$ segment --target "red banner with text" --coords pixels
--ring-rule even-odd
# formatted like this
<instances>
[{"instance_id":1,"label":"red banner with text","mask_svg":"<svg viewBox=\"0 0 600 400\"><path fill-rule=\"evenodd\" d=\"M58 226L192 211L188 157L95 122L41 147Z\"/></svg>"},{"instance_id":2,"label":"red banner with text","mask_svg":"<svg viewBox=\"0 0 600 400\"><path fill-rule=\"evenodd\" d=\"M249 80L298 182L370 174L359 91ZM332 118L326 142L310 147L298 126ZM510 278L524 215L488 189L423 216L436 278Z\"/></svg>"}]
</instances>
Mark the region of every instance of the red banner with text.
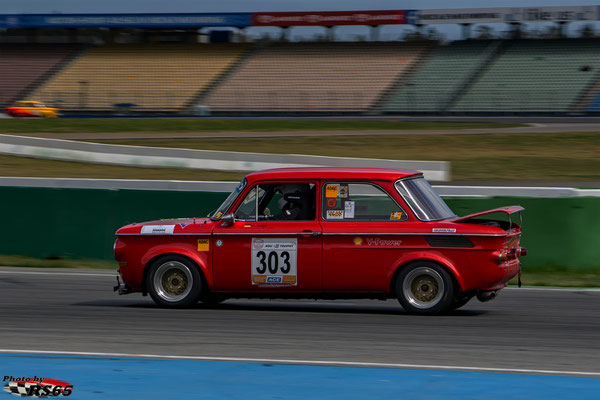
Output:
<instances>
[{"instance_id":1,"label":"red banner with text","mask_svg":"<svg viewBox=\"0 0 600 400\"><path fill-rule=\"evenodd\" d=\"M326 26L349 25L370 25L401 24L405 24L405 14L404 10L383 10L381 11L338 11L316 12L264 12L252 14L252 25L257 26L278 26L282 27L291 26Z\"/></svg>"}]
</instances>

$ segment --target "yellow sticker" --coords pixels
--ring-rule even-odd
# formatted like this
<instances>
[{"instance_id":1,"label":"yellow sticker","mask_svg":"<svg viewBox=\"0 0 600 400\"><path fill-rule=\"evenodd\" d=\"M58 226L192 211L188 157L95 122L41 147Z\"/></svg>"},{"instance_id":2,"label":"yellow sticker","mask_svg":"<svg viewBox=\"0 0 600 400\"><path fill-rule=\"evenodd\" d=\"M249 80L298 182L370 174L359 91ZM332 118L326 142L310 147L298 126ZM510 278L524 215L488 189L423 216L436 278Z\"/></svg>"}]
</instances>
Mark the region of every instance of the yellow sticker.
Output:
<instances>
[{"instance_id":1,"label":"yellow sticker","mask_svg":"<svg viewBox=\"0 0 600 400\"><path fill-rule=\"evenodd\" d=\"M198 251L209 251L209 239L199 239L198 242Z\"/></svg>"},{"instance_id":2,"label":"yellow sticker","mask_svg":"<svg viewBox=\"0 0 600 400\"><path fill-rule=\"evenodd\" d=\"M357 245L361 245L363 242L362 238L358 237L354 238L354 244Z\"/></svg>"},{"instance_id":3,"label":"yellow sticker","mask_svg":"<svg viewBox=\"0 0 600 400\"><path fill-rule=\"evenodd\" d=\"M390 216L390 220L401 220L403 215L404 214L400 211L396 211L398 212L392 212Z\"/></svg>"},{"instance_id":4,"label":"yellow sticker","mask_svg":"<svg viewBox=\"0 0 600 400\"><path fill-rule=\"evenodd\" d=\"M334 198L338 197L338 193L339 185L326 185L326 198Z\"/></svg>"}]
</instances>

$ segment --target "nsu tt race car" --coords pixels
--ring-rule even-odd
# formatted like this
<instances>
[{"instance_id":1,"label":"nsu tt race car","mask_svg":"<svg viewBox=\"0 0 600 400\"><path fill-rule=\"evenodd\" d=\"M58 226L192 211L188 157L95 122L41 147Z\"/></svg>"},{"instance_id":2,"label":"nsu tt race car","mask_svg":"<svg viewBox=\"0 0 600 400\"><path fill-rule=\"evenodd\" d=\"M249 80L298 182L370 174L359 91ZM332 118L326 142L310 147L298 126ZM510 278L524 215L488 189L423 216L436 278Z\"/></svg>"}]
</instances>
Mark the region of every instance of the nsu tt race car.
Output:
<instances>
[{"instance_id":1,"label":"nsu tt race car","mask_svg":"<svg viewBox=\"0 0 600 400\"><path fill-rule=\"evenodd\" d=\"M519 257L527 252L519 245L522 227L512 221L512 215L523 210L520 206L503 207L459 218L454 214L419 172L390 169L346 168L288 168L252 173L242 180L220 207L207 218L170 219L127 225L118 230L114 249L120 275L116 289L121 294L136 292L150 295L158 305L170 307L186 307L198 302L217 303L228 298L396 298L407 312L419 314L438 314L461 307L475 296L482 301L490 300L514 277L521 274ZM487 219L485 215L507 213L509 218Z\"/></svg>"}]
</instances>

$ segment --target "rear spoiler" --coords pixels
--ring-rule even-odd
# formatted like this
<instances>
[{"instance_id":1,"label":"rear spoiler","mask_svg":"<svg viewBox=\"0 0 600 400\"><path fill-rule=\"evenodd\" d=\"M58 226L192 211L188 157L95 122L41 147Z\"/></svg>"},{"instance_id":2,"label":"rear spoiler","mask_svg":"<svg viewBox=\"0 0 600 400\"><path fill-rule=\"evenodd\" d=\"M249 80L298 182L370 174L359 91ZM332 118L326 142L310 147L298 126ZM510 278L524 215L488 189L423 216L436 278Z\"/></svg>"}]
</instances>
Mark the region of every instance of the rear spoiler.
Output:
<instances>
[{"instance_id":1,"label":"rear spoiler","mask_svg":"<svg viewBox=\"0 0 600 400\"><path fill-rule=\"evenodd\" d=\"M507 206L480 212L450 220L453 222L458 222L471 219L477 217L490 214L499 213L504 213L510 215L524 210L523 206Z\"/></svg>"}]
</instances>

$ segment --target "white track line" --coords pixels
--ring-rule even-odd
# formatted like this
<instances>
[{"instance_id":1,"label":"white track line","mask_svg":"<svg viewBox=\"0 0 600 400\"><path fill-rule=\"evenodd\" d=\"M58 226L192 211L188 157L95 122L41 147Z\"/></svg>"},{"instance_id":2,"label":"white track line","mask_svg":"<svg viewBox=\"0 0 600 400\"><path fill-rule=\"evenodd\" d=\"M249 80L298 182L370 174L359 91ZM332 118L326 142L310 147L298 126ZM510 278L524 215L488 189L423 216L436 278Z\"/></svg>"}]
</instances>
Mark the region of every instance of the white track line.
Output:
<instances>
[{"instance_id":1,"label":"white track line","mask_svg":"<svg viewBox=\"0 0 600 400\"><path fill-rule=\"evenodd\" d=\"M111 274L105 273L99 273L67 272L49 272L27 271L6 271L0 270L0 274L6 274L13 275L17 274L34 275L50 275L73 276L95 276L112 277L116 276L116 272Z\"/></svg>"},{"instance_id":2,"label":"white track line","mask_svg":"<svg viewBox=\"0 0 600 400\"><path fill-rule=\"evenodd\" d=\"M600 377L600 372L552 370L507 368L473 367L442 365L420 364L388 363L366 362L336 361L310 360L274 359L231 357L187 356L143 354L119 353L89 352L59 351L35 350L12 349L0 349L0 353L26 354L62 355L108 357L145 358L214 361L242 362L259 363L288 364L330 366L367 367L411 369L450 370L460 371L483 372L512 373L529 374L560 375Z\"/></svg>"}]
</instances>

